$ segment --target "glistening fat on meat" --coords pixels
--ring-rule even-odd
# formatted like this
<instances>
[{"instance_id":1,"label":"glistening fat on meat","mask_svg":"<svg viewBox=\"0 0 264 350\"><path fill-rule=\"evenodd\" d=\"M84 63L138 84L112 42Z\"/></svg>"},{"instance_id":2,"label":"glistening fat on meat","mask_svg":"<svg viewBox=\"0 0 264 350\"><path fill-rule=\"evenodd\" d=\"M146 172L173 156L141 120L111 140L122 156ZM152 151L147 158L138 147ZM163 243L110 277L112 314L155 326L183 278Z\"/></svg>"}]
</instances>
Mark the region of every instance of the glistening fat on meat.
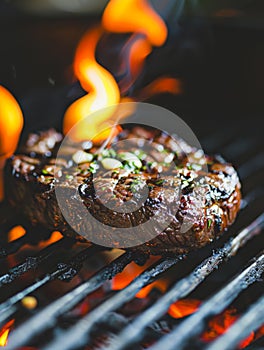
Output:
<instances>
[{"instance_id":1,"label":"glistening fat on meat","mask_svg":"<svg viewBox=\"0 0 264 350\"><path fill-rule=\"evenodd\" d=\"M89 142L82 144L72 144L66 147L62 156L56 161L56 154L63 136L53 130L30 135L22 154L15 155L7 162L6 171L7 196L10 203L32 223L44 226L51 230L59 230L65 235L79 237L64 218L58 205L53 183L68 189L68 194L79 194L85 206L96 219L111 227L132 227L148 221L166 201L178 201L177 212L168 212L169 224L151 240L135 248L153 254L181 254L202 247L217 237L233 223L239 210L241 196L239 179L233 166L217 156L208 156L190 146L180 138L170 136L165 133L140 127L134 127L119 134L114 141L131 140L130 148L117 150L112 147L102 150L100 145ZM136 210L137 198L144 189L148 189L148 196L140 208ZM110 210L106 203L121 208L124 203L131 208L131 212L125 213ZM148 154L142 151L142 142L138 144L139 137L153 146ZM58 180L54 176L56 162L56 171L67 168L67 175ZM83 231L96 229L83 220L84 224ZM74 208L70 208L71 215L79 215ZM180 188L180 197L176 196L175 188Z\"/></svg>"}]
</instances>

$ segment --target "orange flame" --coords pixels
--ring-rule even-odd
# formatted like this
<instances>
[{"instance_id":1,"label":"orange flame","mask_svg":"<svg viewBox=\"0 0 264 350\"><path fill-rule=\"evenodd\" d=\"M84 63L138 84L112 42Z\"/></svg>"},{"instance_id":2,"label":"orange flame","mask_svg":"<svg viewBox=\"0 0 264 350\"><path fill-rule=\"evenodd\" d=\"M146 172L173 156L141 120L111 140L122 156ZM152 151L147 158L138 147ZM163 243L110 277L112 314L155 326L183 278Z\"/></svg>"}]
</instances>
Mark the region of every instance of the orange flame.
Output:
<instances>
[{"instance_id":1,"label":"orange flame","mask_svg":"<svg viewBox=\"0 0 264 350\"><path fill-rule=\"evenodd\" d=\"M129 32L134 33L121 52L122 55L128 56L129 73L124 79L120 81L120 88L111 73L101 66L96 60L95 54L97 45L104 31L102 28L94 29L83 36L77 48L74 63L74 72L84 90L88 93L73 103L67 110L65 114L63 126L64 134L67 134L76 123L80 122L71 133L71 138L77 141L94 138L101 132L100 140L107 139L110 133L109 129L111 118L116 111L116 105L122 101L120 89L124 94L142 71L144 61L152 50L152 46L158 46L163 45L167 37L167 28L163 20L154 10L146 0L111 0L108 4L103 15L102 22L104 29L116 33L124 33ZM90 114L94 111L101 111L92 115ZM128 16L131 12L133 16ZM170 91L172 87L167 87ZM128 113L124 111L126 117ZM89 115L89 119L85 118Z\"/></svg>"},{"instance_id":2,"label":"orange flame","mask_svg":"<svg viewBox=\"0 0 264 350\"><path fill-rule=\"evenodd\" d=\"M167 28L164 22L151 6L146 0L111 0L108 4L104 12L102 20L104 26L108 31L116 33L136 32L144 34L152 45L157 46L163 45L167 37Z\"/></svg>"},{"instance_id":3,"label":"orange flame","mask_svg":"<svg viewBox=\"0 0 264 350\"><path fill-rule=\"evenodd\" d=\"M84 96L73 103L67 110L65 114L63 129L65 134L69 132L72 127L78 122L82 121L72 137L78 141L87 138L93 138L98 132L103 130L108 125L101 125L113 114L114 108L110 108L99 114L91 115L88 121L86 117L91 113L109 106L113 106L120 101L120 95L118 86L112 75L105 69L96 62L95 53L97 43L100 38L102 33L102 29L94 29L85 35L80 42L76 52L74 63L74 71L82 86L89 94Z\"/></svg>"},{"instance_id":4,"label":"orange flame","mask_svg":"<svg viewBox=\"0 0 264 350\"><path fill-rule=\"evenodd\" d=\"M146 57L152 52L152 46L160 46L165 43L167 36L167 29L166 25L160 16L156 13L147 0L111 0L105 9L102 20L103 25L106 30L116 33L125 33L129 32L134 33L121 51L121 55L128 58L128 72L120 82L121 92L127 92L142 70ZM127 14L133 14L130 16Z\"/></svg>"},{"instance_id":5,"label":"orange flame","mask_svg":"<svg viewBox=\"0 0 264 350\"><path fill-rule=\"evenodd\" d=\"M127 65L123 68L123 72L120 74L125 76L119 83L121 92L126 93L136 80L143 68L144 62L147 56L151 53L152 49L151 45L144 35L136 33L132 35L130 39L126 43L121 51L121 55L126 61Z\"/></svg>"},{"instance_id":6,"label":"orange flame","mask_svg":"<svg viewBox=\"0 0 264 350\"><path fill-rule=\"evenodd\" d=\"M138 96L139 100L144 100L154 95L163 93L180 94L182 91L181 81L179 79L168 77L160 77L155 80L148 85L143 88Z\"/></svg>"},{"instance_id":7,"label":"orange flame","mask_svg":"<svg viewBox=\"0 0 264 350\"><path fill-rule=\"evenodd\" d=\"M5 160L13 154L17 146L18 141L23 127L23 117L22 112L17 102L10 92L2 86L0 86L0 202L3 197L3 175L2 170L4 166Z\"/></svg>"},{"instance_id":8,"label":"orange flame","mask_svg":"<svg viewBox=\"0 0 264 350\"><path fill-rule=\"evenodd\" d=\"M14 319L13 319L6 323L0 331L0 347L5 347L7 345L8 337L9 334L11 329L12 329L14 323Z\"/></svg>"}]
</instances>

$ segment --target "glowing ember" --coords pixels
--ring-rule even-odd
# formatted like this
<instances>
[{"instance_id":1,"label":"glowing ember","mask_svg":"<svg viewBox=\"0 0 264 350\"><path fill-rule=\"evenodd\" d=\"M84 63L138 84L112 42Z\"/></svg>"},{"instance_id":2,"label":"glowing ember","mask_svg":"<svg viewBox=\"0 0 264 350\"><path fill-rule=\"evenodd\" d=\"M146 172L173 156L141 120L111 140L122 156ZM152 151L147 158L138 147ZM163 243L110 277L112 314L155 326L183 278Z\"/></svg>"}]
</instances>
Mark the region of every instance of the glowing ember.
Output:
<instances>
[{"instance_id":1,"label":"glowing ember","mask_svg":"<svg viewBox=\"0 0 264 350\"><path fill-rule=\"evenodd\" d=\"M230 308L221 314L215 317L209 322L208 329L202 336L203 341L211 341L227 331L230 326L238 319L238 314L237 316L236 311L234 308ZM251 332L249 336L239 344L239 349L242 349L249 345L254 339L254 332Z\"/></svg>"},{"instance_id":2,"label":"glowing ember","mask_svg":"<svg viewBox=\"0 0 264 350\"><path fill-rule=\"evenodd\" d=\"M8 241L10 242L20 238L26 233L25 229L21 226L16 226L14 227L9 231L8 236Z\"/></svg>"},{"instance_id":3,"label":"glowing ember","mask_svg":"<svg viewBox=\"0 0 264 350\"><path fill-rule=\"evenodd\" d=\"M160 279L156 281L143 288L137 293L136 297L142 299L147 297L153 289L156 289L160 291L161 293L165 293L167 289L168 285L168 281L165 279Z\"/></svg>"},{"instance_id":4,"label":"glowing ember","mask_svg":"<svg viewBox=\"0 0 264 350\"><path fill-rule=\"evenodd\" d=\"M51 235L49 239L41 242L38 244L38 248L43 248L51 244L56 242L62 238L63 238L62 234L58 231L54 231Z\"/></svg>"},{"instance_id":5,"label":"glowing ember","mask_svg":"<svg viewBox=\"0 0 264 350\"><path fill-rule=\"evenodd\" d=\"M0 85L0 201L3 197L3 177L2 170L5 164L5 160L13 154L17 146L18 141L23 127L23 115L21 110L17 102L10 92Z\"/></svg>"},{"instance_id":6,"label":"glowing ember","mask_svg":"<svg viewBox=\"0 0 264 350\"><path fill-rule=\"evenodd\" d=\"M209 322L207 330L203 333L201 339L204 341L208 342L212 341L227 331L230 326L239 318L235 309L233 308L229 308L221 314L212 318ZM176 319L185 317L192 314L198 310L202 302L196 299L184 299L176 302L171 305L167 313L172 317ZM264 325L255 334L252 331L249 336L240 343L239 349L242 349L249 345L253 340L255 340L264 335Z\"/></svg>"},{"instance_id":7,"label":"glowing ember","mask_svg":"<svg viewBox=\"0 0 264 350\"><path fill-rule=\"evenodd\" d=\"M189 315L195 312L199 307L201 303L201 301L194 299L184 299L176 302L171 305L168 311L168 314L172 317L178 319L176 318L181 318Z\"/></svg>"},{"instance_id":8,"label":"glowing ember","mask_svg":"<svg viewBox=\"0 0 264 350\"><path fill-rule=\"evenodd\" d=\"M159 259L161 257L151 257L144 266L140 266L133 262L128 265L123 271L115 276L112 281L112 289L115 290L120 290L124 288L130 283L141 273L147 268ZM163 294L166 291L168 284L167 280L163 279L161 279L156 281L141 289L136 295L137 298L142 298L140 299L147 297L151 291L155 288L159 289Z\"/></svg>"},{"instance_id":9,"label":"glowing ember","mask_svg":"<svg viewBox=\"0 0 264 350\"><path fill-rule=\"evenodd\" d=\"M255 339L258 339L264 336L264 324L262 327L260 327L259 331L258 329L255 335Z\"/></svg>"},{"instance_id":10,"label":"glowing ember","mask_svg":"<svg viewBox=\"0 0 264 350\"><path fill-rule=\"evenodd\" d=\"M11 320L3 326L3 327L0 332L0 346L3 347L7 345L8 336L10 332L10 331L12 328L14 323L14 319L12 320Z\"/></svg>"},{"instance_id":11,"label":"glowing ember","mask_svg":"<svg viewBox=\"0 0 264 350\"><path fill-rule=\"evenodd\" d=\"M41 241L40 241L36 247L37 250L42 249L50 245L51 244L56 242L63 238L62 234L58 231L54 231L48 239ZM32 247L30 243L27 243L26 245L25 243L22 249L32 249Z\"/></svg>"},{"instance_id":12,"label":"glowing ember","mask_svg":"<svg viewBox=\"0 0 264 350\"><path fill-rule=\"evenodd\" d=\"M35 309L37 307L38 303L37 299L33 296L28 296L24 297L21 301L21 304L26 308L30 310Z\"/></svg>"}]
</instances>

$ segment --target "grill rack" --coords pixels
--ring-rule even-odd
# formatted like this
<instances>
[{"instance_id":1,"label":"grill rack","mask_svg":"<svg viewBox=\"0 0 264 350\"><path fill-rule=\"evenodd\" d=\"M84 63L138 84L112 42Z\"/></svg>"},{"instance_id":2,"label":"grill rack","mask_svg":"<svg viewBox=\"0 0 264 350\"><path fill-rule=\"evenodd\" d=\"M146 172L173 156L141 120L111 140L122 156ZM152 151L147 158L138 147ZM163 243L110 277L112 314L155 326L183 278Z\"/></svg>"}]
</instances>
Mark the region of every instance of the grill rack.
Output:
<instances>
[{"instance_id":1,"label":"grill rack","mask_svg":"<svg viewBox=\"0 0 264 350\"><path fill-rule=\"evenodd\" d=\"M152 305L131 323L124 322L121 333L113 336L110 342L104 349L118 350L127 348L143 339L145 328L166 313L168 308L171 303L187 295L194 289L212 272L222 263L235 255L240 248L256 235L262 233L264 226L264 214L260 214L257 218L240 231L238 235L231 239L198 266L187 276L178 281L160 300ZM100 287L104 282L123 270L130 262L143 260L141 256L134 252L128 251L101 269L93 276L32 316L11 333L6 349L16 349L55 325L59 316L76 305L92 292ZM67 330L59 333L44 349L73 349L84 346L89 339L89 335L94 325L104 321L106 316L133 298L140 289L157 279L161 274L179 262L183 257L163 258L146 270L128 286L101 304ZM163 347L167 349L174 349L177 340L177 350L185 346L189 336L194 336L201 333L209 316L222 311L210 305L220 295L226 303L223 309L227 306L246 288L251 284L259 280L264 267L262 253L250 266L245 269L204 303L198 312L183 320L179 326L168 335L161 338L151 349L155 350ZM41 277L35 282L0 305L0 323L5 323L17 309L17 302L47 283L57 278L72 277L78 273L83 261L102 248L91 246L81 251L66 263L57 264L51 272ZM264 306L261 298L223 335L209 345L208 350L217 349L231 349L249 334L250 330L256 330L264 321L264 313L260 314L259 309ZM61 240L45 248L35 256L29 257L25 261L10 269L7 273L0 277L0 287L9 284L26 272L38 266L60 248L64 246L70 246L74 243L69 238L62 238ZM257 143L249 141L247 145L251 158L240 166L239 173L242 180L251 176L253 171L263 169L264 163L263 153L252 154L252 149ZM0 257L3 258L18 251L31 237L27 234L21 238L2 247ZM263 188L261 187L247 193L242 205L244 209L255 201L257 196L263 196ZM244 156L245 148L239 148L240 139L232 144L228 143L225 148L229 153L229 158L232 158L232 149L235 157ZM183 333L183 337L179 337L179 329L183 329L195 321L201 325L191 334ZM250 326L242 328L243 324L243 319L247 320L250 316ZM211 141L207 144L213 149L220 146ZM236 287L233 293L229 293L230 285Z\"/></svg>"}]
</instances>

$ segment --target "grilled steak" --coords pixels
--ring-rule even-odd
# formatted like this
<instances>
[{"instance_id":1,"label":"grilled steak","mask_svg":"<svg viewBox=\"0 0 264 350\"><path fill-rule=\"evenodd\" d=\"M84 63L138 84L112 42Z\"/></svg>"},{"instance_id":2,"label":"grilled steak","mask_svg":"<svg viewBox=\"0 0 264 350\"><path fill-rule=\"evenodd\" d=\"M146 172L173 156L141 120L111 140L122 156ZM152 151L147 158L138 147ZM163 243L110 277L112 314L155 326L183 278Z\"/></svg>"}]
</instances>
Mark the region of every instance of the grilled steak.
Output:
<instances>
[{"instance_id":1,"label":"grilled steak","mask_svg":"<svg viewBox=\"0 0 264 350\"><path fill-rule=\"evenodd\" d=\"M7 196L10 203L26 216L34 224L41 224L51 230L59 230L66 236L78 236L64 218L56 200L55 185L67 189L68 198L78 195L93 217L111 227L135 227L147 221L156 214L164 202L177 203L177 212L168 211L169 223L161 232L156 232L156 236L136 248L152 254L184 253L203 246L217 237L233 223L239 209L241 196L239 179L233 167L218 156L208 156L190 146L179 138L171 137L164 133L139 127L135 127L122 131L115 140L131 140L129 151L125 149L116 151L114 147L101 149L102 145L87 142L82 144L72 144L65 147L56 162L56 155L63 137L54 130L30 135L22 154L15 155L7 162L6 171ZM68 209L71 216L77 217L82 233L98 229L82 218L71 202ZM138 136L153 146L148 154L142 151L142 142L137 141ZM141 207L137 209L137 203L143 190L148 189L148 195ZM111 210L108 206L122 209L124 202L131 212L126 212ZM101 237L107 241L111 240L111 232L109 237ZM177 198L177 193L176 188L180 188L180 194ZM63 172L67 168L67 175ZM146 236L149 232L143 232Z\"/></svg>"}]
</instances>

